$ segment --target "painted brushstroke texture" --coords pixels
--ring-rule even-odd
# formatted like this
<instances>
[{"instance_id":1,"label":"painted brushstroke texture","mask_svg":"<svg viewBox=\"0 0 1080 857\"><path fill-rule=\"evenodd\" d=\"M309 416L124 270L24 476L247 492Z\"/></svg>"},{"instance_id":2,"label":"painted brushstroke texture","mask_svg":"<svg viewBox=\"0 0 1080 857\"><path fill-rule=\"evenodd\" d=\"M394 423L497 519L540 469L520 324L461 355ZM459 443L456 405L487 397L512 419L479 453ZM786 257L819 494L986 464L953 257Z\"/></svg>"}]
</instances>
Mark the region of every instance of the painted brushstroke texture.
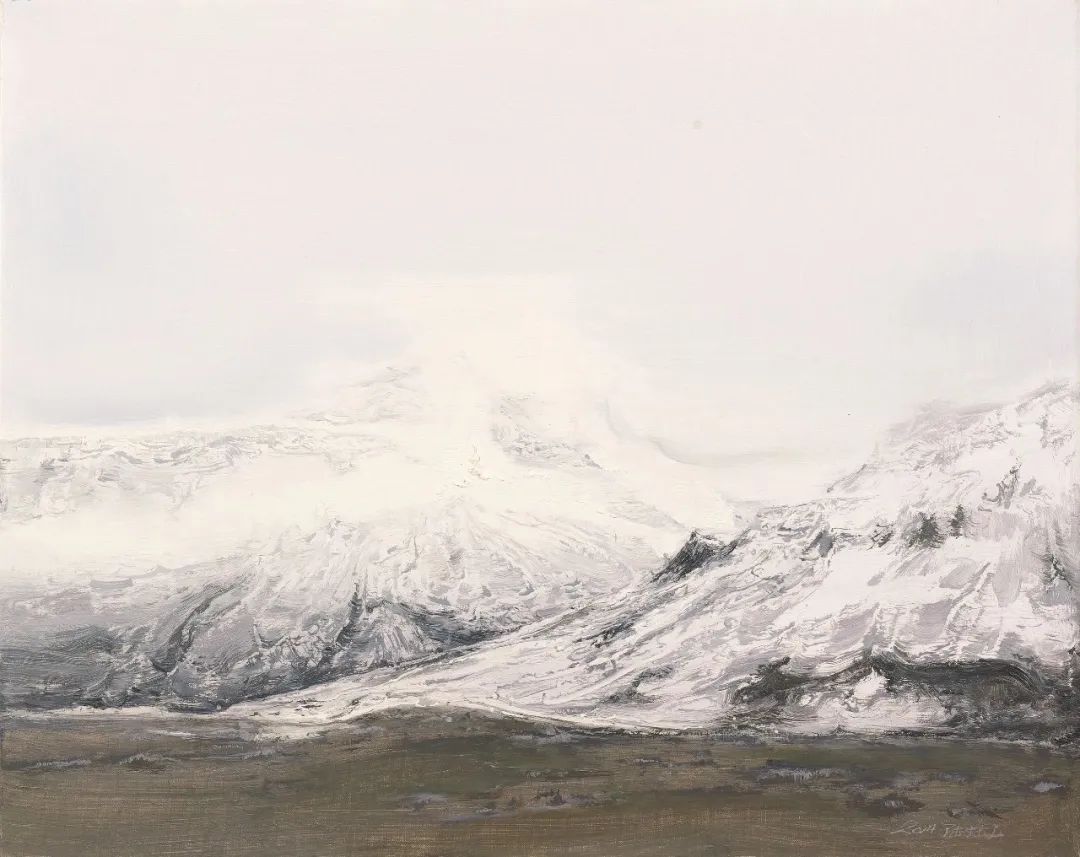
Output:
<instances>
[{"instance_id":1,"label":"painted brushstroke texture","mask_svg":"<svg viewBox=\"0 0 1080 857\"><path fill-rule=\"evenodd\" d=\"M1051 710L1062 715L1073 703L1078 632L1076 580L1080 527L1075 449L1077 417L1076 390L1051 387L1010 406L926 413L892 433L869 463L811 503L762 510L752 524L732 539L697 533L665 565L620 597L477 647L466 654L392 673L383 671L326 686L311 694L274 701L269 711L298 719L342 718L393 705L463 703L490 709L614 726L679 728L748 722L794 731L872 731L1001 723L1021 730Z\"/></svg>"},{"instance_id":2,"label":"painted brushstroke texture","mask_svg":"<svg viewBox=\"0 0 1080 857\"><path fill-rule=\"evenodd\" d=\"M161 705L205 710L476 643L592 602L630 585L679 545L697 514L733 527L733 512L715 487L716 472L669 460L648 443L616 432L602 403L567 420L565 405L491 388L463 361L457 365L383 370L344 390L333 403L282 422L221 433L182 431L129 438L25 439L4 444L1 550L7 567L0 602L0 692L9 707Z\"/></svg>"},{"instance_id":3,"label":"painted brushstroke texture","mask_svg":"<svg viewBox=\"0 0 1080 857\"><path fill-rule=\"evenodd\" d=\"M43 442L23 442L6 451L5 537L104 508L121 509L134 497L181 517L190 507L223 508L257 494L250 474L291 460L327 469L316 483L335 512L325 523L232 547L230 552L168 567L144 566L130 553L118 573L74 563L55 582L8 585L2 605L3 693L9 707L159 705L206 710L221 708L301 728L404 705L456 705L601 726L683 728L729 724L794 732L966 729L1015 734L1069 722L1075 699L1080 501L1076 464L1077 389L1066 385L1048 386L1013 404L966 409L929 409L888 436L866 464L812 501L737 516L700 469L668 459L655 446L616 435L599 408L570 425L532 398L486 397L480 387L453 408L433 407L427 396L440 393L420 372L388 372L355 389L342 404L281 426L222 437L180 435L67 447L46 460Z\"/></svg>"}]
</instances>

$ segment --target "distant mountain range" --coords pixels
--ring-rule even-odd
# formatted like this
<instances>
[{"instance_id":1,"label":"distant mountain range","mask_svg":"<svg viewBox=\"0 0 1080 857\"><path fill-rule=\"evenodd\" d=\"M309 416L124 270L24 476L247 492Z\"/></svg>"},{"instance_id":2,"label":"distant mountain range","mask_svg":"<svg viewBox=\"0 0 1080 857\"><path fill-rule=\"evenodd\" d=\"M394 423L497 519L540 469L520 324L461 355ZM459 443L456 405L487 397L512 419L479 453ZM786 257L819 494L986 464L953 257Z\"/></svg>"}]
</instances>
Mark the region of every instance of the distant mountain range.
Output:
<instances>
[{"instance_id":1,"label":"distant mountain range","mask_svg":"<svg viewBox=\"0 0 1080 857\"><path fill-rule=\"evenodd\" d=\"M733 522L731 510L713 485L716 473L669 460L650 443L620 436L599 406L568 421L566 407L492 392L463 364L447 382L446 371L385 370L345 390L332 405L273 424L222 431L178 431L129 437L20 439L1 445L0 558L0 693L6 707L159 705L204 710L411 660L494 637L610 596L640 578L686 535L692 510L704 507L710 520Z\"/></svg>"},{"instance_id":2,"label":"distant mountain range","mask_svg":"<svg viewBox=\"0 0 1080 857\"><path fill-rule=\"evenodd\" d=\"M178 433L108 443L21 441L5 447L3 531L17 547L35 543L26 528L64 534L64 522L124 515L134 497L155 509L155 534L170 522L214 534L214 508L243 498L245 487L277 485L275 464L288 459L326 472L300 492L324 496L328 517L315 527L286 526L265 536L289 511L228 518L249 540L219 554L174 565L147 563L134 536L109 564L101 551L84 571L70 557L47 578L13 577L0 602L0 688L8 707L160 705L209 711L221 708L282 723L317 724L403 705L461 705L596 726L673 728L726 727L801 733L948 730L1000 735L1044 734L1070 741L1079 681L1080 489L1077 466L1078 391L1070 385L1050 386L1007 406L927 410L886 438L869 462L810 502L739 515L723 499L716 472L668 460L654 445L620 435L598 409L572 419L528 398L492 397L468 386L453 404L433 403L422 372L389 372L355 388L339 405L276 426L226 434Z\"/></svg>"}]
</instances>

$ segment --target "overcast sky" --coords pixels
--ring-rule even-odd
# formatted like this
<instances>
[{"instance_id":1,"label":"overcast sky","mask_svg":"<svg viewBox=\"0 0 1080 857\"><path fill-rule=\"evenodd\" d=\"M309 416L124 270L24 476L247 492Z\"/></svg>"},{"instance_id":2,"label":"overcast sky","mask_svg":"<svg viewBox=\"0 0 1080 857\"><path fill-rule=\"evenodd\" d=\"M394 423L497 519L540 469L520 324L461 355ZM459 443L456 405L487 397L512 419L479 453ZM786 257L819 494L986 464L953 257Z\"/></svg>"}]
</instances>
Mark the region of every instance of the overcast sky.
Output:
<instances>
[{"instance_id":1,"label":"overcast sky","mask_svg":"<svg viewBox=\"0 0 1080 857\"><path fill-rule=\"evenodd\" d=\"M393 360L437 327L469 350L469 325L455 319L496 292L508 324L525 331L535 305L650 377L678 407L655 408L647 428L698 454L833 456L869 443L882 427L926 399L992 399L1076 370L1076 6L1069 0L994 2L429 3L8 0L3 4L3 417L7 431L49 424L133 424L163 418L226 418L285 405L356 363ZM441 311L408 312L417 290L439 290Z\"/></svg>"}]
</instances>

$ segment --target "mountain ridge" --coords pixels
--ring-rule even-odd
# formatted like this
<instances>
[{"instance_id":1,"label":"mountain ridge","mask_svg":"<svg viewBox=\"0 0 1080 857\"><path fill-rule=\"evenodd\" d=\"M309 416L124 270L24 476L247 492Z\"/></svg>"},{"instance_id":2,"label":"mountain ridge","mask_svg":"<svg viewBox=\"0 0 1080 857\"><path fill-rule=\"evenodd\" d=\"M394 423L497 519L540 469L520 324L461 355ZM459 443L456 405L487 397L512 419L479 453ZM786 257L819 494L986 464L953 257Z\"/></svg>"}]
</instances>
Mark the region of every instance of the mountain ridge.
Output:
<instances>
[{"instance_id":1,"label":"mountain ridge","mask_svg":"<svg viewBox=\"0 0 1080 857\"><path fill-rule=\"evenodd\" d=\"M681 537L685 501L644 496L639 485L648 474L627 470L623 457L666 473L677 467L682 482L723 510L725 501L691 468L669 463L602 430L558 421L566 406L486 388L467 373L454 376L461 384L447 390L442 373L390 369L346 390L334 407L305 412L283 423L213 432L178 431L124 438L24 440L0 444L3 460L0 547L15 570L0 595L0 691L7 706L160 704L206 710L417 657L521 627L624 587Z\"/></svg>"},{"instance_id":2,"label":"mountain ridge","mask_svg":"<svg viewBox=\"0 0 1080 857\"><path fill-rule=\"evenodd\" d=\"M728 726L796 733L952 730L998 735L1071 728L1077 676L1080 492L1075 452L1079 394L1075 385L1056 385L1004 406L928 410L891 432L865 464L808 502L759 508L752 518L711 529L687 527L652 496L625 489L603 445L573 442L574 432L555 432L531 400L496 398L482 409L483 443L468 420L452 440L459 457L422 465L438 471L441 497L399 513L287 530L267 547L196 565L182 594L168 591L176 571L149 572L138 590L147 615L118 637L106 621L87 630L57 624L50 658L64 664L86 649L67 681L72 691L85 690L88 662L109 667L91 687L108 691L34 698L32 667L55 605L88 599L130 610L131 597L97 579L79 590L2 600L11 629L39 613L34 633L1 635L7 705L168 705L257 717L304 727L404 705L466 706L599 727L683 729ZM668 533L671 550L656 551L646 534ZM407 409L406 422L422 426L422 409ZM400 446L397 422L386 435ZM144 685L166 688L153 697Z\"/></svg>"},{"instance_id":3,"label":"mountain ridge","mask_svg":"<svg viewBox=\"0 0 1080 857\"><path fill-rule=\"evenodd\" d=\"M1074 716L1078 604L1074 590L1080 529L1075 450L1077 389L1059 385L1010 405L931 418L894 433L867 465L810 503L762 509L755 521L734 539L696 533L647 580L618 600L573 616L556 632L525 629L447 661L330 684L311 697L302 717L291 710L288 697L270 703L268 711L303 722L331 721L397 705L466 704L525 715L616 728L694 728L738 724L791 732L934 730L1039 730ZM952 531L947 517L966 504L971 514ZM924 521L940 519L935 536L923 535Z\"/></svg>"}]
</instances>

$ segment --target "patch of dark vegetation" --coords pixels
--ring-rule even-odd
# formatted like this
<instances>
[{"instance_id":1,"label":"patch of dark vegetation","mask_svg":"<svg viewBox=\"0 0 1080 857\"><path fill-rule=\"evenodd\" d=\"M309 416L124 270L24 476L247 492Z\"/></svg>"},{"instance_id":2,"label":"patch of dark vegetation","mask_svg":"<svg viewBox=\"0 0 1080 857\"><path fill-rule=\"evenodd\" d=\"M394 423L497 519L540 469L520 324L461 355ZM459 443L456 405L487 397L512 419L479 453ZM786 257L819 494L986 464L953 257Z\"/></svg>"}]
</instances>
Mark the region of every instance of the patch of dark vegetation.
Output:
<instances>
[{"instance_id":1,"label":"patch of dark vegetation","mask_svg":"<svg viewBox=\"0 0 1080 857\"><path fill-rule=\"evenodd\" d=\"M754 678L747 684L737 689L733 697L735 702L741 704L754 703L771 698L780 703L786 703L788 699L788 692L806 685L809 679L804 675L784 672L783 668L790 663L791 658L787 656L780 659L760 665L757 669Z\"/></svg>"},{"instance_id":2,"label":"patch of dark vegetation","mask_svg":"<svg viewBox=\"0 0 1080 857\"><path fill-rule=\"evenodd\" d=\"M915 662L900 653L878 653L864 656L842 670L821 677L789 670L790 657L760 665L752 679L735 691L733 700L755 716L781 716L784 707L806 696L845 692L872 673L884 677L886 693L933 699L951 715L947 727L958 733L1009 738L1039 737L1058 744L1074 742L1076 736L1077 690L1062 682L1042 676L1031 666L999 659L961 661Z\"/></svg>"},{"instance_id":3,"label":"patch of dark vegetation","mask_svg":"<svg viewBox=\"0 0 1080 857\"><path fill-rule=\"evenodd\" d=\"M919 513L918 519L908 535L908 547L915 547L936 548L941 546L945 539L934 515L925 513Z\"/></svg>"},{"instance_id":4,"label":"patch of dark vegetation","mask_svg":"<svg viewBox=\"0 0 1080 857\"><path fill-rule=\"evenodd\" d=\"M771 698L780 703L789 702L795 690L800 694L825 691L854 684L874 672L886 678L886 688L890 693L910 688L932 692L937 696L982 697L989 703L1008 704L1019 702L1033 702L1048 697L1052 688L1036 673L1012 662L993 659L980 659L972 661L913 662L898 654L880 653L862 657L843 670L825 676L817 677L782 670L791 662L789 657L761 666L756 678L736 692L735 701L742 703L750 703Z\"/></svg>"},{"instance_id":5,"label":"patch of dark vegetation","mask_svg":"<svg viewBox=\"0 0 1080 857\"><path fill-rule=\"evenodd\" d=\"M958 503L949 522L950 534L952 537L957 538L966 536L970 521L969 516L963 505Z\"/></svg>"}]
</instances>

